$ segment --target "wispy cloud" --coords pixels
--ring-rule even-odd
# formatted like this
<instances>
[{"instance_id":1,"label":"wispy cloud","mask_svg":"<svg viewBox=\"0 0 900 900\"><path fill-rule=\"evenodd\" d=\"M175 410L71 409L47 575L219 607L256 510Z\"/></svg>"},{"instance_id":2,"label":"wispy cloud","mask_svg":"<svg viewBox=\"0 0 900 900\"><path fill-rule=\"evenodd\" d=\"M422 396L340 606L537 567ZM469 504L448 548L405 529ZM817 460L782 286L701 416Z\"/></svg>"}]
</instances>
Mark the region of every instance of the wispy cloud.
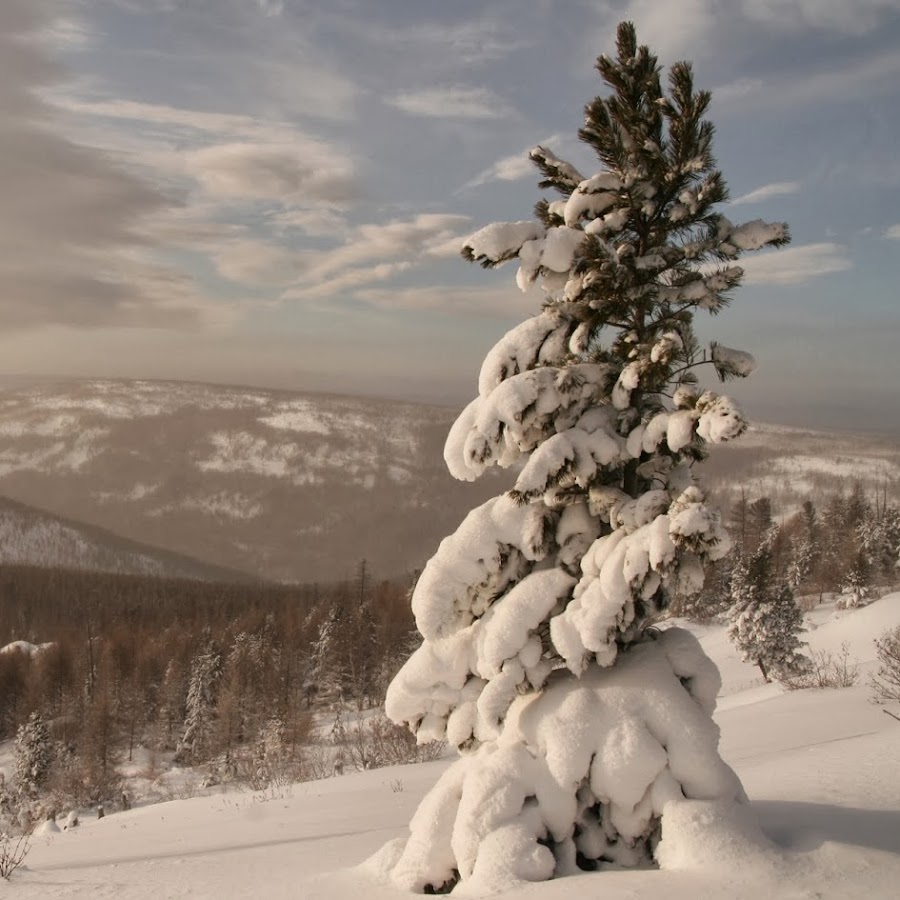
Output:
<instances>
[{"instance_id":1,"label":"wispy cloud","mask_svg":"<svg viewBox=\"0 0 900 900\"><path fill-rule=\"evenodd\" d=\"M872 31L900 10L898 0L856 0L852 3L842 0L665 0L629 0L624 6L607 1L596 4L596 14L602 41L596 42L597 32L591 34L592 47L609 46L616 22L625 19L636 22L640 39L658 52L662 61L667 64L683 58L704 59L718 55L729 41L739 40L741 35L752 34L759 40L768 35L815 30L850 35L862 35Z\"/></svg>"},{"instance_id":2,"label":"wispy cloud","mask_svg":"<svg viewBox=\"0 0 900 900\"><path fill-rule=\"evenodd\" d=\"M732 200L731 205L738 205L756 203L764 201L773 197L794 194L799 192L801 186L799 182L795 181L784 181L771 183L759 187Z\"/></svg>"},{"instance_id":3,"label":"wispy cloud","mask_svg":"<svg viewBox=\"0 0 900 900\"><path fill-rule=\"evenodd\" d=\"M744 111L749 104L763 106L780 107L838 101L860 97L877 89L893 89L900 74L900 52L892 50L881 54L869 55L851 64L845 64L838 68L830 67L795 74L790 78L743 78L723 84L713 90L713 100L717 114Z\"/></svg>"},{"instance_id":4,"label":"wispy cloud","mask_svg":"<svg viewBox=\"0 0 900 900\"><path fill-rule=\"evenodd\" d=\"M270 216L270 222L273 228L278 232L284 233L294 231L312 237L335 237L347 232L348 228L346 218L334 208L323 207L310 209L287 209Z\"/></svg>"},{"instance_id":5,"label":"wispy cloud","mask_svg":"<svg viewBox=\"0 0 900 900\"><path fill-rule=\"evenodd\" d=\"M851 3L841 0L741 0L741 12L749 19L754 20L774 30L812 28L853 35L861 35L873 30L887 17L900 11L900 4L895 0L855 0Z\"/></svg>"},{"instance_id":6,"label":"wispy cloud","mask_svg":"<svg viewBox=\"0 0 900 900\"><path fill-rule=\"evenodd\" d=\"M900 240L900 224L895 224L887 228L884 233L884 237L889 239L896 240Z\"/></svg>"},{"instance_id":7,"label":"wispy cloud","mask_svg":"<svg viewBox=\"0 0 900 900\"><path fill-rule=\"evenodd\" d=\"M256 2L263 14L270 17L279 16L284 12L285 4L284 0L256 0Z\"/></svg>"},{"instance_id":8,"label":"wispy cloud","mask_svg":"<svg viewBox=\"0 0 900 900\"><path fill-rule=\"evenodd\" d=\"M539 310L544 297L539 288L524 294L511 283L503 286L473 288L464 286L436 286L406 287L397 289L371 288L356 291L354 296L357 300L380 309L439 312L450 315L469 315L492 318L522 318Z\"/></svg>"},{"instance_id":9,"label":"wispy cloud","mask_svg":"<svg viewBox=\"0 0 900 900\"><path fill-rule=\"evenodd\" d=\"M481 16L476 19L452 23L420 22L407 24L392 22L388 25L376 22L361 22L343 17L335 18L333 25L379 47L402 47L405 55L411 52L425 56L442 67L458 69L462 66L475 66L502 60L514 52L533 45L533 39L526 37L516 23Z\"/></svg>"},{"instance_id":10,"label":"wispy cloud","mask_svg":"<svg viewBox=\"0 0 900 900\"><path fill-rule=\"evenodd\" d=\"M235 240L218 241L212 253L216 269L223 278L239 283L257 285L281 285L288 284L296 280L299 269L298 254L283 246L261 240L243 237Z\"/></svg>"},{"instance_id":11,"label":"wispy cloud","mask_svg":"<svg viewBox=\"0 0 900 900\"><path fill-rule=\"evenodd\" d=\"M108 154L62 137L58 114L39 94L61 74L47 54L47 34L53 35L55 6L42 0L6 0L0 7L0 105L4 110L3 128L0 132L0 274L0 319L7 328L65 323L81 326L154 324L186 325L199 323L212 306L200 287L188 276L167 266L157 254L160 245L144 230L148 221L180 206L169 193L121 165Z\"/></svg>"},{"instance_id":12,"label":"wispy cloud","mask_svg":"<svg viewBox=\"0 0 900 900\"><path fill-rule=\"evenodd\" d=\"M450 214L422 214L410 219L393 221L382 224L366 224L355 227L341 244L327 251L301 254L299 260L301 271L296 284L283 294L283 299L313 299L382 281L420 265L442 259L457 252L464 232L469 226L469 217Z\"/></svg>"},{"instance_id":13,"label":"wispy cloud","mask_svg":"<svg viewBox=\"0 0 900 900\"><path fill-rule=\"evenodd\" d=\"M624 10L609 8L609 4L604 4L607 33L612 35L613 20L628 19L636 23L640 40L654 48L664 62L669 63L685 57L695 58L708 55L711 49L709 38L717 26L717 3L713 0L668 0L663 5L656 0L629 0Z\"/></svg>"},{"instance_id":14,"label":"wispy cloud","mask_svg":"<svg viewBox=\"0 0 900 900\"><path fill-rule=\"evenodd\" d=\"M411 115L440 118L488 119L505 117L512 112L504 100L487 88L473 88L461 86L448 86L401 93L386 99L385 102Z\"/></svg>"},{"instance_id":15,"label":"wispy cloud","mask_svg":"<svg viewBox=\"0 0 900 900\"><path fill-rule=\"evenodd\" d=\"M262 199L277 201L287 204L313 200L339 205L351 201L356 195L352 165L350 160L332 157L328 145L307 139L284 145L244 143L222 144L193 151L185 157L185 167L203 186L210 195L227 199L245 200Z\"/></svg>"},{"instance_id":16,"label":"wispy cloud","mask_svg":"<svg viewBox=\"0 0 900 900\"><path fill-rule=\"evenodd\" d=\"M527 150L519 153L508 155L498 160L489 167L483 170L463 187L467 188L476 187L494 181L517 181L535 173L534 164L530 161Z\"/></svg>"},{"instance_id":17,"label":"wispy cloud","mask_svg":"<svg viewBox=\"0 0 900 900\"><path fill-rule=\"evenodd\" d=\"M741 258L740 263L745 272L745 283L749 285L756 284L783 285L801 285L823 276L849 270L853 265L845 245L830 242L822 242L772 251Z\"/></svg>"},{"instance_id":18,"label":"wispy cloud","mask_svg":"<svg viewBox=\"0 0 900 900\"><path fill-rule=\"evenodd\" d=\"M478 173L475 177L465 184L461 190L479 186L495 181L515 181L531 177L536 178L536 169L529 156L530 150L537 145L556 149L567 141L563 135L553 134L540 140L532 142L520 151L503 157L497 160L491 165Z\"/></svg>"}]
</instances>

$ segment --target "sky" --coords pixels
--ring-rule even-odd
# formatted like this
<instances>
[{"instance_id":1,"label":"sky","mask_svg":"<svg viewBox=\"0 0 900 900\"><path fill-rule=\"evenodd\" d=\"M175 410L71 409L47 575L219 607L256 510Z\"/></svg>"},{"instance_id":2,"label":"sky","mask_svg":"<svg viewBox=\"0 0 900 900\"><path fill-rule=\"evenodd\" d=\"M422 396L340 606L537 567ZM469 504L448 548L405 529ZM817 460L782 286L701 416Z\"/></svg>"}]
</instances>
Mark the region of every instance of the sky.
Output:
<instances>
[{"instance_id":1,"label":"sky","mask_svg":"<svg viewBox=\"0 0 900 900\"><path fill-rule=\"evenodd\" d=\"M745 256L746 282L722 316L698 323L701 335L755 353L760 371L731 389L753 418L790 424L900 431L900 114L900 0L457 0L4 0L0 5L0 367L3 374L170 378L357 393L461 405L474 394L481 358L506 330L540 309L540 296L518 292L512 265L487 272L459 258L460 239L492 221L527 219L540 192L526 151L542 142L589 174L599 167L577 137L585 103L604 89L592 63L611 48L617 21L630 18L664 64L693 59L698 86L712 89L717 155L734 199L724 211L735 222L759 218L790 222L791 248Z\"/></svg>"}]
</instances>

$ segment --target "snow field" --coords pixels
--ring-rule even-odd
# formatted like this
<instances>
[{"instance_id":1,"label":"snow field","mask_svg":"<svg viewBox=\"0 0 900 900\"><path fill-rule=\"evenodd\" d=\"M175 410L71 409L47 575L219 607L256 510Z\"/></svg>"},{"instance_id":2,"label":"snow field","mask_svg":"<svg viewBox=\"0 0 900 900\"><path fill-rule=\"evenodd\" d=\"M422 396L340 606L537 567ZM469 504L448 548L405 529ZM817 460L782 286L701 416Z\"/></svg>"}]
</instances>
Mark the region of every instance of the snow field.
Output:
<instances>
[{"instance_id":1,"label":"snow field","mask_svg":"<svg viewBox=\"0 0 900 900\"><path fill-rule=\"evenodd\" d=\"M838 613L828 603L806 615L815 628L806 636L813 650L835 650L846 640L864 672L859 685L849 689L784 692L776 685L763 685L754 669L730 654L722 626L692 627L723 673L723 689L715 719L722 731L721 756L735 769L751 799L751 817L722 819L716 804L682 803L668 813L667 870L614 870L581 874L538 884L506 886L494 895L505 900L579 900L601 896L639 900L664 897L674 900L758 900L759 896L788 900L896 897L900 874L900 726L871 703L863 681L874 660L873 639L900 622L900 594L893 594L864 608ZM264 897L315 900L400 900L408 894L379 877L408 831L407 825L421 799L448 767L447 761L371 771L296 785L282 796L239 793L172 801L86 822L74 830L36 838L25 866L3 890L23 900L85 897L154 900L179 897L214 898ZM716 839L692 840L698 829L709 836L711 823Z\"/></svg>"}]
</instances>

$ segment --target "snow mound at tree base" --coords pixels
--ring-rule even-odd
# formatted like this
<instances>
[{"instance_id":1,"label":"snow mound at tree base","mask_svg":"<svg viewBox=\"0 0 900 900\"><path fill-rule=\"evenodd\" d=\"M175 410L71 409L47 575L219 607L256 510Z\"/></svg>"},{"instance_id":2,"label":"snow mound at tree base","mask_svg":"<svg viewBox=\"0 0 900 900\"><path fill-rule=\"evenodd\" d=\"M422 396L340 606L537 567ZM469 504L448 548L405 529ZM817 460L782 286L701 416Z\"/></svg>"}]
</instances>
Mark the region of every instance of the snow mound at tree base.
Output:
<instances>
[{"instance_id":1,"label":"snow mound at tree base","mask_svg":"<svg viewBox=\"0 0 900 900\"><path fill-rule=\"evenodd\" d=\"M447 770L424 799L410 823L410 836L403 847L393 843L370 863L397 886L412 891L448 889L458 883L457 896L482 896L522 884L615 865L628 867L658 864L677 868L701 865L718 844L750 834L755 826L737 811L747 800L738 778L718 755L719 731L711 717L720 683L718 671L691 633L674 627L662 633L655 632L619 655L613 667L592 666L579 678L562 669L552 675L541 695L522 696L513 703L499 738L462 757ZM654 859L658 843L664 851Z\"/></svg>"},{"instance_id":2,"label":"snow mound at tree base","mask_svg":"<svg viewBox=\"0 0 900 900\"><path fill-rule=\"evenodd\" d=\"M662 819L662 836L654 854L660 868L671 870L703 870L707 872L728 872L741 871L759 876L777 874L783 857L763 833L751 807L747 804L686 800L667 804Z\"/></svg>"}]
</instances>

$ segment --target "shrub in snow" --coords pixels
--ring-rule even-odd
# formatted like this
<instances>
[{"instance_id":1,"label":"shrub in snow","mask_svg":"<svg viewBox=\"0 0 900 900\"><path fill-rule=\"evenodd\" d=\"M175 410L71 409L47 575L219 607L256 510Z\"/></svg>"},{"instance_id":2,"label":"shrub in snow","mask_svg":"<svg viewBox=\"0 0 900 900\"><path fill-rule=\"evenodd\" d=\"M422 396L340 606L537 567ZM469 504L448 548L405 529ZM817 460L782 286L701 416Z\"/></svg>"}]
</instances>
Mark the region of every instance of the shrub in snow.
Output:
<instances>
[{"instance_id":1,"label":"shrub in snow","mask_svg":"<svg viewBox=\"0 0 900 900\"><path fill-rule=\"evenodd\" d=\"M16 836L3 832L0 835L0 878L8 881L16 870L23 865L30 848L30 835L27 834Z\"/></svg>"},{"instance_id":2,"label":"shrub in snow","mask_svg":"<svg viewBox=\"0 0 900 900\"><path fill-rule=\"evenodd\" d=\"M835 654L827 651L813 651L803 671L796 675L783 678L784 683L789 689L824 688L837 688L850 687L856 684L859 678L859 666L850 660L849 646L844 642L839 653Z\"/></svg>"},{"instance_id":3,"label":"shrub in snow","mask_svg":"<svg viewBox=\"0 0 900 900\"><path fill-rule=\"evenodd\" d=\"M878 661L878 670L871 678L871 685L874 690L876 702L900 701L900 625L886 632L875 641Z\"/></svg>"},{"instance_id":4,"label":"shrub in snow","mask_svg":"<svg viewBox=\"0 0 900 900\"><path fill-rule=\"evenodd\" d=\"M804 628L802 613L788 584L776 584L772 549L776 534L773 528L754 554L748 557L738 559L732 571L731 591L733 600L728 631L729 636L740 651L744 661L757 665L766 681L796 678L809 670L810 662L800 651L803 644L799 637Z\"/></svg>"},{"instance_id":5,"label":"shrub in snow","mask_svg":"<svg viewBox=\"0 0 900 900\"><path fill-rule=\"evenodd\" d=\"M516 468L515 488L473 510L427 564L414 591L412 605L423 640L387 690L386 710L392 720L409 725L420 741L446 740L464 752L425 799L411 824L410 840L381 860L397 883L414 890L447 890L461 880L469 892L614 864L650 863L670 804L691 800L732 805L745 799L739 781L717 755L718 731L710 718L719 682L717 672L691 635L673 628L661 634L649 627L672 601L702 588L705 564L725 556L729 544L718 515L694 482L691 465L705 456L705 445L739 437L747 423L734 401L698 386L698 368L709 364L721 378L744 376L753 368L749 355L722 347L701 348L691 327L695 310L720 311L743 274L736 262L742 251L786 243L787 226L756 222L736 227L714 209L728 194L711 152L712 125L703 119L710 94L694 90L690 65L673 65L668 93L662 90L657 61L626 22L618 28L618 58L599 57L598 69L614 95L590 102L580 137L596 150L603 168L588 178L541 146L530 153L548 187L561 197L537 205L538 222L495 223L465 241L463 255L489 268L516 259L521 289L539 282L547 297L542 311L510 331L487 356L480 373L477 398L463 411L446 441L445 458L452 475L471 481L492 465Z\"/></svg>"}]
</instances>

